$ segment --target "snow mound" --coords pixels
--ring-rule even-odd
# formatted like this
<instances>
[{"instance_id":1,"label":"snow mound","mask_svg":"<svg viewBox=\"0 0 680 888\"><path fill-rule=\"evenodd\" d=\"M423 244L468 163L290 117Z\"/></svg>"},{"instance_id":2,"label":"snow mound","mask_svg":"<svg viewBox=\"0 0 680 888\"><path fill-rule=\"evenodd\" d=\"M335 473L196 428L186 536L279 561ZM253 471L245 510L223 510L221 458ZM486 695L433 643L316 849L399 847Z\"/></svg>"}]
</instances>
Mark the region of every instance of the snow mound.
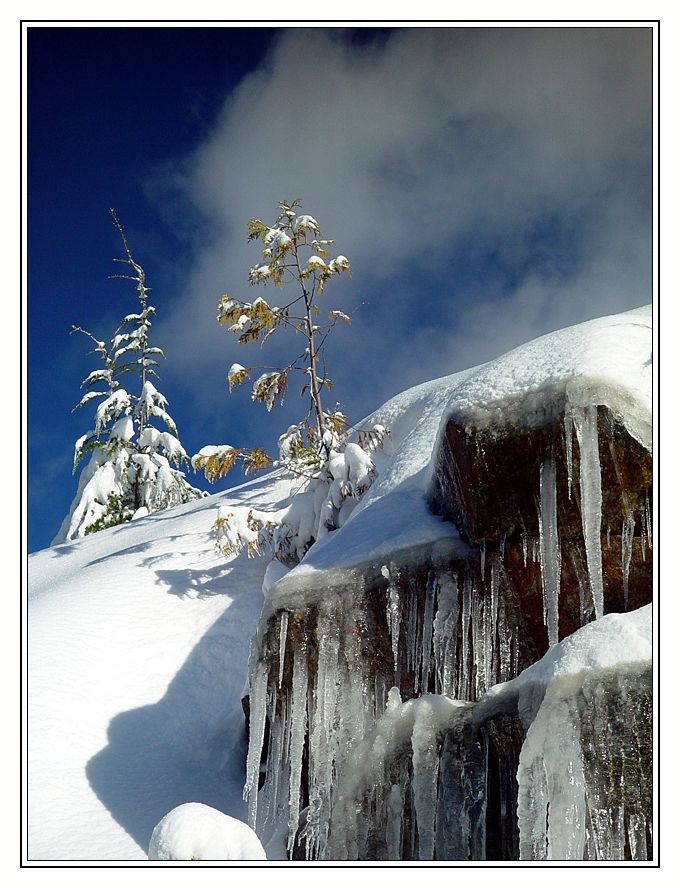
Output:
<instances>
[{"instance_id":1,"label":"snow mound","mask_svg":"<svg viewBox=\"0 0 680 888\"><path fill-rule=\"evenodd\" d=\"M155 827L151 837L148 856L150 860L266 860L265 851L253 830L243 822L201 803L185 803L172 810Z\"/></svg>"}]
</instances>

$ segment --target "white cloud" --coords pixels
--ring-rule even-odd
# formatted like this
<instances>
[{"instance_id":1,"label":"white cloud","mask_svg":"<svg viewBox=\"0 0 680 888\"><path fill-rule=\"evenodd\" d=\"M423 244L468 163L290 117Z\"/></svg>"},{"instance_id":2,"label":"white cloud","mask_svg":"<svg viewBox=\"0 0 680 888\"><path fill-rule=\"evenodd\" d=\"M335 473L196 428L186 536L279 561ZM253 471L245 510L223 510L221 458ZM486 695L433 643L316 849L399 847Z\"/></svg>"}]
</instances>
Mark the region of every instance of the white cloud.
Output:
<instances>
[{"instance_id":1,"label":"white cloud","mask_svg":"<svg viewBox=\"0 0 680 888\"><path fill-rule=\"evenodd\" d=\"M335 373L347 385L359 379L358 369L370 365L375 378L370 404L365 393L358 399L369 408L400 387L489 358L529 337L594 316L630 308L651 300L651 30L619 28L489 29L400 29L374 44L358 45L343 30L287 29L262 68L246 78L226 102L209 139L168 177L209 224L210 238L197 249L183 298L158 330L172 355L172 366L216 381L204 390L205 401L224 400L223 370L244 354L214 322L216 300L225 290L244 297L248 269L258 258L257 248L245 243L245 224L253 214L272 222L277 200L300 197L355 267L352 285L343 289L343 309L367 299L342 347L345 359L350 342L353 359ZM457 273L475 251L493 253L500 266L474 280L461 281ZM559 256L549 254L556 241L545 229L552 224L567 238ZM547 254L536 260L537 242Z\"/></svg>"}]
</instances>

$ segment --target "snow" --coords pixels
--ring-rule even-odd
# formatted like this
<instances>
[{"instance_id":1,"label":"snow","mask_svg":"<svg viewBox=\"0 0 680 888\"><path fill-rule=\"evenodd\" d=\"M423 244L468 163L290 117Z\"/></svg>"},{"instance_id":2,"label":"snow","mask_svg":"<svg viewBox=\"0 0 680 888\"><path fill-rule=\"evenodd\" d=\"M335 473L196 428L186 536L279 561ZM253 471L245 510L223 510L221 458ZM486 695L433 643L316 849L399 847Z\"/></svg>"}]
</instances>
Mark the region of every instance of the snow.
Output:
<instances>
[{"instance_id":1,"label":"snow","mask_svg":"<svg viewBox=\"0 0 680 888\"><path fill-rule=\"evenodd\" d=\"M273 602L279 607L290 595L313 594L319 588L321 570L325 588L343 580L346 570L372 564L379 570L381 559L400 550L411 553L422 546L436 546L449 551L461 545L453 526L431 514L425 499L435 470L436 446L448 419L484 428L499 422L530 426L557 417L565 408L579 418L589 460L582 460L583 485L586 492L589 578L597 608L600 602L601 581L598 574L599 538L595 529L599 514L599 474L596 470L591 407L605 404L638 441L651 451L652 363L652 305L617 315L601 318L543 336L483 365L417 386L396 396L356 426L357 431L379 424L391 430L384 450L371 454L379 475L340 529L318 541L300 564L269 591Z\"/></svg>"},{"instance_id":2,"label":"snow","mask_svg":"<svg viewBox=\"0 0 680 888\"><path fill-rule=\"evenodd\" d=\"M131 415L124 415L114 423L111 429L110 436L113 439L118 439L122 441L131 441L134 436L134 424ZM147 446L143 442L140 435L140 446ZM152 431L151 427L144 431Z\"/></svg>"},{"instance_id":3,"label":"snow","mask_svg":"<svg viewBox=\"0 0 680 888\"><path fill-rule=\"evenodd\" d=\"M37 553L29 558L28 771L29 859L144 860L154 825L178 804L201 803L244 821L248 813L241 793L247 776L251 820L259 803L265 824L281 798L295 798L303 761L305 702L311 684L324 690L309 714L310 762L316 783L311 787L310 846L323 845L333 758L340 769L354 756L353 739L366 736L365 690L358 670L360 648L351 611L344 615L331 590L370 569L390 580L400 553L417 558L426 548L431 563L463 546L453 525L429 513L426 499L435 468L434 455L448 417L481 426L503 421L532 424L570 408L580 443L593 458L581 459L581 497L586 488L585 515L591 597L598 599L596 530L599 512L592 425L592 405L606 404L644 446L651 448L651 307L647 307L545 336L487 364L418 386L391 399L355 429L356 435L379 426L390 430L383 449L370 454L378 476L373 480L365 452L352 443L333 467L334 479L373 484L293 571L243 553L231 560L215 550L211 529L217 515L242 509L274 514L288 508L294 483L277 472L234 489ZM251 696L251 724L256 735L247 764L240 702L248 671L249 644L261 614L263 581L267 610L315 594L320 600L319 626L322 630L318 675L308 675L303 650L293 650L287 620L281 621L277 671L293 670L292 710L273 725L272 760L279 770L258 801L259 748L264 726L264 692ZM518 678L489 690L478 705L480 711L517 707L534 717L551 683L628 663L647 663L651 656L651 607L630 614L605 616L558 644ZM432 762L426 739L436 727L439 702L409 704L418 788L414 803L425 828L424 855L430 856L433 839L430 814ZM421 683L433 657L441 686L449 686L454 652L447 643L447 626L456 619L449 589L439 591L446 607L424 614L434 646L414 646L411 656ZM497 627L464 582L461 614L481 657ZM554 560L552 475L547 464L541 506L545 537L544 567ZM396 588L388 598L390 632L396 671L395 636L408 621ZM392 786L385 801L392 816L386 841L395 848L401 831L399 786ZM337 707L348 714L334 753L328 743ZM558 590L555 570L545 578L547 609L554 615ZM288 514L309 512L309 494L300 494ZM288 832L293 835L300 810L291 805ZM94 479L94 464L81 474L80 487ZM477 691L484 691L489 676L480 668ZM651 521L645 516L643 534L651 547ZM622 549L625 574L630 554Z\"/></svg>"},{"instance_id":4,"label":"snow","mask_svg":"<svg viewBox=\"0 0 680 888\"><path fill-rule=\"evenodd\" d=\"M339 255L329 263L329 269L333 272L339 273L343 271L351 271L351 266L349 260L343 255Z\"/></svg>"},{"instance_id":5,"label":"snow","mask_svg":"<svg viewBox=\"0 0 680 888\"><path fill-rule=\"evenodd\" d=\"M30 859L144 859L153 827L171 808L188 801L204 802L244 821L247 815L242 799L245 753L241 696L246 682L249 644L262 607L261 586L267 560L242 557L229 561L215 551L211 530L218 504L255 505L261 510L278 509L288 496L290 484L268 476L222 493L29 556L28 641L28 855Z\"/></svg>"},{"instance_id":6,"label":"snow","mask_svg":"<svg viewBox=\"0 0 680 888\"><path fill-rule=\"evenodd\" d=\"M318 235L319 233L319 225L315 218L306 214L299 214L293 223L293 230L297 233L304 233L310 231Z\"/></svg>"},{"instance_id":7,"label":"snow","mask_svg":"<svg viewBox=\"0 0 680 888\"><path fill-rule=\"evenodd\" d=\"M150 860L265 860L266 854L254 831L244 823L204 804L196 803L185 803L169 812L154 829L151 838L148 856Z\"/></svg>"},{"instance_id":8,"label":"snow","mask_svg":"<svg viewBox=\"0 0 680 888\"><path fill-rule=\"evenodd\" d=\"M107 397L105 401L101 402L96 409L95 424L95 431L99 434L111 420L130 407L131 402L129 394L122 388L116 390Z\"/></svg>"},{"instance_id":9,"label":"snow","mask_svg":"<svg viewBox=\"0 0 680 888\"><path fill-rule=\"evenodd\" d=\"M316 270L320 270L322 271L327 270L328 267L324 261L319 256L313 255L308 259L305 269L308 272L312 272Z\"/></svg>"}]
</instances>

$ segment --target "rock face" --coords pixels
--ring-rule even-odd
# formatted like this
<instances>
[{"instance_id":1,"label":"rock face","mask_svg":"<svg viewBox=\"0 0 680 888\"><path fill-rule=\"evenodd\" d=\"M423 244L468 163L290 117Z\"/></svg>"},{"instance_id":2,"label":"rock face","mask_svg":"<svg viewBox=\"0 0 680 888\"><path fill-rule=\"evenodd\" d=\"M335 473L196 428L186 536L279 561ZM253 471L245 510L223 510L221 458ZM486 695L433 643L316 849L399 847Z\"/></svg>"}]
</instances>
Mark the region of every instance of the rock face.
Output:
<instances>
[{"instance_id":1,"label":"rock face","mask_svg":"<svg viewBox=\"0 0 680 888\"><path fill-rule=\"evenodd\" d=\"M520 763L533 726L518 709L478 716L475 704L490 687L514 678L560 641L603 614L632 611L652 601L651 456L605 406L574 407L566 401L542 421L473 427L459 417L449 420L438 451L430 499L432 509L456 525L467 547L436 552L426 549L371 564L344 586L320 590L304 607L281 608L263 618L251 662L251 738L248 783L251 822L265 839L287 822L287 853L314 859L538 859L558 853L579 859L646 859L651 849L651 736L649 686L637 679L622 692L612 677L599 677L572 702L572 745L583 773L583 794L566 812L573 820L568 837L545 827L553 783L540 796L536 774L546 772L533 731L536 773ZM258 772L265 731L267 735L267 778L258 799ZM526 827L533 815L544 822L527 840ZM519 798L517 773L526 775Z\"/></svg>"},{"instance_id":2,"label":"rock face","mask_svg":"<svg viewBox=\"0 0 680 888\"><path fill-rule=\"evenodd\" d=\"M573 410L568 408L561 416L548 424L519 430L512 425L478 429L465 427L453 420L448 422L439 455L431 499L433 509L455 523L466 541L494 557L502 550L503 569L511 586L521 591L520 602L524 625L539 657L548 649L548 628L543 617L544 602L540 551L541 539L541 472L548 464L554 467L556 534L560 545L557 638L564 638L593 618L595 606L584 531L583 491L594 485L583 478L584 467ZM600 551L603 613L635 610L651 601L651 526L652 466L650 454L605 407L593 407L599 486L599 544L591 547Z\"/></svg>"}]
</instances>

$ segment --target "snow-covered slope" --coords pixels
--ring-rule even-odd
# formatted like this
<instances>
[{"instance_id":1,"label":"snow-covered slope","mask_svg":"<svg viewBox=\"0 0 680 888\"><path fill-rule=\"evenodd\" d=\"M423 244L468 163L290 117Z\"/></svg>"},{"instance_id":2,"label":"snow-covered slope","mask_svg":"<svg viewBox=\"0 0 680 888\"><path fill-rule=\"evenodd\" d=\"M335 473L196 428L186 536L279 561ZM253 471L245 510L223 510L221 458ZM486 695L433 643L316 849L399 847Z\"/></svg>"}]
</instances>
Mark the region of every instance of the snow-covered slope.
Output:
<instances>
[{"instance_id":1,"label":"snow-covered slope","mask_svg":"<svg viewBox=\"0 0 680 888\"><path fill-rule=\"evenodd\" d=\"M240 557L230 562L214 551L210 529L220 503L256 504L259 509L278 508L290 485L269 475L228 492L40 552L29 558L28 644L28 853L30 859L145 859L152 829L167 812L183 802L204 802L243 820L242 794L243 720L239 702L246 682L249 641L259 616L265 560Z\"/></svg>"},{"instance_id":2,"label":"snow-covered slope","mask_svg":"<svg viewBox=\"0 0 680 888\"><path fill-rule=\"evenodd\" d=\"M652 451L652 305L617 315L601 318L548 334L483 365L417 386L394 397L359 425L366 428L377 422L391 429L391 440L384 452L375 455L380 475L344 526L315 545L300 565L271 588L272 601L279 603L292 595L311 594L319 587L319 571L324 571L324 587L343 576L343 571L368 564L396 551L424 545L456 546L456 529L430 513L425 497L433 475L437 442L449 417L480 428L498 422L528 424L556 417L568 401L573 408L605 404L623 423L631 435Z\"/></svg>"},{"instance_id":3,"label":"snow-covered slope","mask_svg":"<svg viewBox=\"0 0 680 888\"><path fill-rule=\"evenodd\" d=\"M221 494L37 553L29 558L28 670L28 852L31 859L144 859L153 827L169 810L185 802L201 802L245 820L241 795L244 773L243 720L239 704L246 680L249 641L256 628L262 605L261 587L267 560L239 557L230 561L214 551L211 530L218 504L247 505L262 511L282 508L292 485L274 473ZM607 404L645 446L651 447L651 308L645 308L548 335L484 366L415 387L390 400L365 422L383 424L391 430L389 446L375 457L380 475L345 525L311 548L302 564L271 586L272 599L317 588L321 569L328 587L331 567L339 574L394 551L424 545L458 546L456 528L427 512L426 499L437 441L448 416L469 417L477 424L515 415L527 421L568 397L573 404Z\"/></svg>"}]
</instances>

